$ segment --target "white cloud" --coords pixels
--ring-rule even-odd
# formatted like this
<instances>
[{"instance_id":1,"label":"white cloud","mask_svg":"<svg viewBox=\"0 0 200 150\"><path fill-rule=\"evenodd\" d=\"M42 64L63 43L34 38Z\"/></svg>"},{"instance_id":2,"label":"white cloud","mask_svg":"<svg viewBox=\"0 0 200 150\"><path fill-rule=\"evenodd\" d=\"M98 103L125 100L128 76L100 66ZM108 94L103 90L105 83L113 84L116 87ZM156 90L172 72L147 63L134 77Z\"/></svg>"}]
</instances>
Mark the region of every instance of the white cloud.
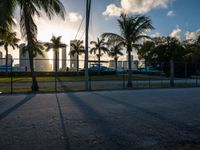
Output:
<instances>
[{"instance_id":1,"label":"white cloud","mask_svg":"<svg viewBox=\"0 0 200 150\"><path fill-rule=\"evenodd\" d=\"M118 12L123 11L127 13L142 14L149 12L153 9L160 8L167 8L168 6L173 0L121 0L121 7L117 7L115 4L111 4L107 6L107 8L105 12L103 12L103 15L112 16L119 16L120 13Z\"/></svg>"},{"instance_id":2,"label":"white cloud","mask_svg":"<svg viewBox=\"0 0 200 150\"><path fill-rule=\"evenodd\" d=\"M158 37L162 36L162 34L158 32L155 33L150 36L152 37L155 38L153 37Z\"/></svg>"},{"instance_id":3,"label":"white cloud","mask_svg":"<svg viewBox=\"0 0 200 150\"><path fill-rule=\"evenodd\" d=\"M114 4L111 4L107 6L106 11L105 10L102 14L105 16L120 16L121 12L122 12L122 8L118 7Z\"/></svg>"},{"instance_id":4,"label":"white cloud","mask_svg":"<svg viewBox=\"0 0 200 150\"><path fill-rule=\"evenodd\" d=\"M168 17L172 17L175 16L175 15L174 11L169 11L167 14Z\"/></svg>"},{"instance_id":5,"label":"white cloud","mask_svg":"<svg viewBox=\"0 0 200 150\"><path fill-rule=\"evenodd\" d=\"M78 13L74 12L70 12L68 17L69 17L70 22L78 22L78 21L82 20L82 16Z\"/></svg>"},{"instance_id":6,"label":"white cloud","mask_svg":"<svg viewBox=\"0 0 200 150\"><path fill-rule=\"evenodd\" d=\"M200 29L195 30L197 31L191 32L187 31L185 34L186 38L186 40L196 40L200 35Z\"/></svg>"},{"instance_id":7,"label":"white cloud","mask_svg":"<svg viewBox=\"0 0 200 150\"><path fill-rule=\"evenodd\" d=\"M178 25L172 32L170 35L170 36L178 39L179 40L181 40L181 35L182 31Z\"/></svg>"}]
</instances>

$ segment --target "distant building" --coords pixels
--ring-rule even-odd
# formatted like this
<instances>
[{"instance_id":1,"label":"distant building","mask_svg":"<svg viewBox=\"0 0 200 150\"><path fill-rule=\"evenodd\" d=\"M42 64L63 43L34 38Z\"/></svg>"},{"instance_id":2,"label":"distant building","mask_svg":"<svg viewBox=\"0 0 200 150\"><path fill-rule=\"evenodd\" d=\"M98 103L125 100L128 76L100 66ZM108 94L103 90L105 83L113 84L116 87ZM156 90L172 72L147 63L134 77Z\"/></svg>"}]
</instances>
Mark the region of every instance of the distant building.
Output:
<instances>
[{"instance_id":1,"label":"distant building","mask_svg":"<svg viewBox=\"0 0 200 150\"><path fill-rule=\"evenodd\" d=\"M41 72L45 72L48 71L46 72L52 71L51 64L50 66L48 52L43 51L45 52L43 52L44 56L44 57L40 55L38 55L38 56L34 58L34 65L35 71Z\"/></svg>"},{"instance_id":2,"label":"distant building","mask_svg":"<svg viewBox=\"0 0 200 150\"><path fill-rule=\"evenodd\" d=\"M117 70L124 70L122 69L127 70L128 70L129 66L128 68L128 61L119 61L117 63ZM138 68L138 62L136 59L134 62L133 57L132 55L131 57L131 62L132 70L137 70ZM109 63L109 67L114 69L115 67L115 61L114 60L110 60ZM128 56L127 59L128 60Z\"/></svg>"},{"instance_id":3,"label":"distant building","mask_svg":"<svg viewBox=\"0 0 200 150\"><path fill-rule=\"evenodd\" d=\"M132 59L134 58L132 54L131 57L131 66L133 71L137 70L138 68L138 61L137 60L135 61ZM124 61L123 63L123 67L126 71L127 70L129 69L128 62L128 54L126 60L127 58L127 61Z\"/></svg>"},{"instance_id":4,"label":"distant building","mask_svg":"<svg viewBox=\"0 0 200 150\"><path fill-rule=\"evenodd\" d=\"M19 63L20 67L23 67L27 69L25 70L30 70L29 63L29 57L27 51L24 55L22 52L22 48L26 46L25 44L20 44L19 47Z\"/></svg>"},{"instance_id":5,"label":"distant building","mask_svg":"<svg viewBox=\"0 0 200 150\"><path fill-rule=\"evenodd\" d=\"M10 54L8 54L8 66L11 66L13 59L12 55Z\"/></svg>"},{"instance_id":6,"label":"distant building","mask_svg":"<svg viewBox=\"0 0 200 150\"><path fill-rule=\"evenodd\" d=\"M38 55L38 56L34 58L34 67L35 71L43 72L44 71L52 71L51 65L50 65L49 61L48 52L43 51L44 57L40 55ZM19 66L25 68L25 70L29 71L30 70L30 66L28 52L23 53L25 54L22 53L22 49L25 45L26 44L21 44L19 47Z\"/></svg>"},{"instance_id":7,"label":"distant building","mask_svg":"<svg viewBox=\"0 0 200 150\"><path fill-rule=\"evenodd\" d=\"M66 58L67 54L66 48L62 48L62 70L66 70L67 64L66 60L67 62Z\"/></svg>"},{"instance_id":8,"label":"distant building","mask_svg":"<svg viewBox=\"0 0 200 150\"><path fill-rule=\"evenodd\" d=\"M56 68L55 65L56 57L56 53L57 52L53 51L53 71L57 70L54 68ZM58 49L57 54L57 63L56 61L57 65L57 69L58 71L60 67L59 63L60 65L59 60L59 58L60 54Z\"/></svg>"},{"instance_id":9,"label":"distant building","mask_svg":"<svg viewBox=\"0 0 200 150\"><path fill-rule=\"evenodd\" d=\"M76 54L73 56L70 55L70 70L75 71L77 68L77 64L78 66L77 61L77 54ZM71 47L71 43L76 43L77 41L78 40L74 40L70 41L70 53L72 49Z\"/></svg>"},{"instance_id":10,"label":"distant building","mask_svg":"<svg viewBox=\"0 0 200 150\"><path fill-rule=\"evenodd\" d=\"M4 64L3 63L3 54L0 50L0 65Z\"/></svg>"}]
</instances>

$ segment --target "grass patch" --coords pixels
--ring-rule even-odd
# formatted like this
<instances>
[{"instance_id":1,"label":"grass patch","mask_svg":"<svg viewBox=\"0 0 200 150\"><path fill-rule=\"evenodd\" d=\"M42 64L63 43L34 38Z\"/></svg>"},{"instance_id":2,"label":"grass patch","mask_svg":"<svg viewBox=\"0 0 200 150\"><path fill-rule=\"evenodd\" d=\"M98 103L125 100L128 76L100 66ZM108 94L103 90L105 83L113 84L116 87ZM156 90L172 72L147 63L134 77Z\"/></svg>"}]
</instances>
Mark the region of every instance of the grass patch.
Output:
<instances>
[{"instance_id":1,"label":"grass patch","mask_svg":"<svg viewBox=\"0 0 200 150\"><path fill-rule=\"evenodd\" d=\"M116 81L125 79L126 81L128 78L126 74L123 78L123 75L101 75L99 76L91 76L91 80L94 81ZM152 76L136 74L131 78L134 80L164 80L168 78L156 76ZM66 77L58 77L58 80L61 82L77 82L84 81L84 76L68 76ZM31 82L32 80L32 78L30 77L13 77L13 82ZM37 77L38 82L53 82L55 81L55 77L51 76L47 77ZM11 78L9 77L1 77L0 80L0 82L6 83L11 82Z\"/></svg>"}]
</instances>

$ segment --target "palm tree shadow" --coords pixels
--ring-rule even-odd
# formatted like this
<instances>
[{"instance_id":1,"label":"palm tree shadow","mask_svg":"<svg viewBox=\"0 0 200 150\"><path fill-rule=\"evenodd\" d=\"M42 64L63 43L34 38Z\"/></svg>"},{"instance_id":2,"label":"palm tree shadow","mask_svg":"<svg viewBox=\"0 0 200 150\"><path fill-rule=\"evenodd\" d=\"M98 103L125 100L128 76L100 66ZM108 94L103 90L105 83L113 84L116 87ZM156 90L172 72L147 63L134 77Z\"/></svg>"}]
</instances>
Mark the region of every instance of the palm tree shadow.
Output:
<instances>
[{"instance_id":1,"label":"palm tree shadow","mask_svg":"<svg viewBox=\"0 0 200 150\"><path fill-rule=\"evenodd\" d=\"M132 139L129 139L124 131L123 131L115 126L113 123L108 121L105 117L105 116L98 112L90 106L87 104L80 98L74 94L73 93L70 93L66 94L69 98L79 109L81 113L92 126L93 128L97 130L97 132L105 136L103 137L107 139L103 139L104 143L105 141L106 143L100 145L104 147L104 149L115 149L124 150L135 149L134 143ZM127 146L128 144L128 148Z\"/></svg>"},{"instance_id":2,"label":"palm tree shadow","mask_svg":"<svg viewBox=\"0 0 200 150\"><path fill-rule=\"evenodd\" d=\"M139 112L141 112L150 116L151 117L155 118L166 124L176 127L177 129L185 131L194 133L198 133L200 136L200 130L197 128L192 128L186 124L183 123L168 117L162 115L156 112L151 111L142 107L138 106L118 100L114 98L100 94L96 93L91 93L98 96L99 96L103 98L119 104L126 106L128 108L133 109Z\"/></svg>"},{"instance_id":3,"label":"palm tree shadow","mask_svg":"<svg viewBox=\"0 0 200 150\"><path fill-rule=\"evenodd\" d=\"M64 84L62 80L58 77L57 79L59 84L60 84L64 92L65 91L69 91L69 88Z\"/></svg>"},{"instance_id":4,"label":"palm tree shadow","mask_svg":"<svg viewBox=\"0 0 200 150\"><path fill-rule=\"evenodd\" d=\"M71 148L70 144L69 139L65 125L64 119L61 107L58 96L59 95L55 94L56 95L56 99L59 111L60 119L63 132L64 142L65 140L65 146L66 150L71 150Z\"/></svg>"},{"instance_id":5,"label":"palm tree shadow","mask_svg":"<svg viewBox=\"0 0 200 150\"><path fill-rule=\"evenodd\" d=\"M8 109L2 113L0 115L0 121L5 118L10 114L13 113L23 105L29 101L34 97L35 97L35 94L28 94L25 98L13 106Z\"/></svg>"}]
</instances>

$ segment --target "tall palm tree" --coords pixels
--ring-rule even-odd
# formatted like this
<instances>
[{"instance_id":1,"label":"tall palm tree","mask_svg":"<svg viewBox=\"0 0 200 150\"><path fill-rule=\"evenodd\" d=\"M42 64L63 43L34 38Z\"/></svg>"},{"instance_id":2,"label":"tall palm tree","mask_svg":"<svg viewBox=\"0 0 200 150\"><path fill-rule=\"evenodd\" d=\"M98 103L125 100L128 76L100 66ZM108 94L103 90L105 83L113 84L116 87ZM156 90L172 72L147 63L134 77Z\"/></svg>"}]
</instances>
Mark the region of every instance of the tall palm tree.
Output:
<instances>
[{"instance_id":1,"label":"tall palm tree","mask_svg":"<svg viewBox=\"0 0 200 150\"><path fill-rule=\"evenodd\" d=\"M53 35L51 39L51 43L47 42L49 43L45 43L46 48L47 47L46 51L48 51L52 49L53 51L55 60L54 61L54 67L53 67L55 72L57 73L57 72L59 68L58 69L59 59L59 49L61 48L65 48L66 46L66 44L62 43L61 40L62 37L60 36L57 37Z\"/></svg>"},{"instance_id":2,"label":"tall palm tree","mask_svg":"<svg viewBox=\"0 0 200 150\"><path fill-rule=\"evenodd\" d=\"M70 43L70 47L71 47L69 55L71 56L75 56L76 55L77 59L76 57L77 63L77 76L79 73L79 55L86 53L85 52L84 46L83 45L83 41L79 40L75 40L74 42Z\"/></svg>"},{"instance_id":3,"label":"tall palm tree","mask_svg":"<svg viewBox=\"0 0 200 150\"><path fill-rule=\"evenodd\" d=\"M7 32L2 38L0 35L0 46L4 46L4 47L6 54L6 64L5 62L6 66L6 73L8 70L8 48L9 46L13 48L14 51L17 46L18 48L18 44L16 44L20 41L19 40L16 36L16 33L14 32L11 33Z\"/></svg>"},{"instance_id":4,"label":"tall palm tree","mask_svg":"<svg viewBox=\"0 0 200 150\"><path fill-rule=\"evenodd\" d=\"M105 33L101 36L104 38L108 38L110 42L111 41L118 41L123 42L127 50L128 56L128 71L129 69L128 76L128 82L127 86L130 87L132 87L132 66L131 53L133 48L138 48L138 43L141 39L145 38L149 38L143 33L154 28L152 25L151 21L148 17L140 15L136 16L128 16L125 14L121 14L120 18L118 20L119 28L120 26L121 35L120 35L113 33Z\"/></svg>"},{"instance_id":5,"label":"tall palm tree","mask_svg":"<svg viewBox=\"0 0 200 150\"><path fill-rule=\"evenodd\" d=\"M37 91L40 89L39 88L34 70L33 63L34 46L37 42L37 27L34 21L33 17L36 16L40 17L41 11L42 10L46 13L49 18L51 19L52 15L56 14L61 16L64 19L65 10L63 4L59 1L61 0L8 0L1 0L1 6L3 9L5 5L6 6L5 15L6 17L2 20L8 20L5 22L9 22L10 17L8 16L13 16L15 8L19 5L20 11L20 23L22 35L26 38L29 57L30 68L32 77L32 91ZM4 10L0 10L2 13L3 11Z\"/></svg>"},{"instance_id":6,"label":"tall palm tree","mask_svg":"<svg viewBox=\"0 0 200 150\"><path fill-rule=\"evenodd\" d=\"M97 38L97 41L92 41L89 43L93 45L93 46L90 51L91 55L93 53L97 56L98 60L98 65L99 69L98 69L100 73L101 58L101 55L102 57L104 53L108 53L109 51L109 49L107 47L107 43L106 43L104 38Z\"/></svg>"},{"instance_id":7,"label":"tall palm tree","mask_svg":"<svg viewBox=\"0 0 200 150\"><path fill-rule=\"evenodd\" d=\"M117 70L118 66L117 65L119 56L122 56L124 54L122 52L124 45L123 43L116 43L116 42L112 44L110 48L109 55L110 57L114 58L115 64L115 70L117 74Z\"/></svg>"}]
</instances>

